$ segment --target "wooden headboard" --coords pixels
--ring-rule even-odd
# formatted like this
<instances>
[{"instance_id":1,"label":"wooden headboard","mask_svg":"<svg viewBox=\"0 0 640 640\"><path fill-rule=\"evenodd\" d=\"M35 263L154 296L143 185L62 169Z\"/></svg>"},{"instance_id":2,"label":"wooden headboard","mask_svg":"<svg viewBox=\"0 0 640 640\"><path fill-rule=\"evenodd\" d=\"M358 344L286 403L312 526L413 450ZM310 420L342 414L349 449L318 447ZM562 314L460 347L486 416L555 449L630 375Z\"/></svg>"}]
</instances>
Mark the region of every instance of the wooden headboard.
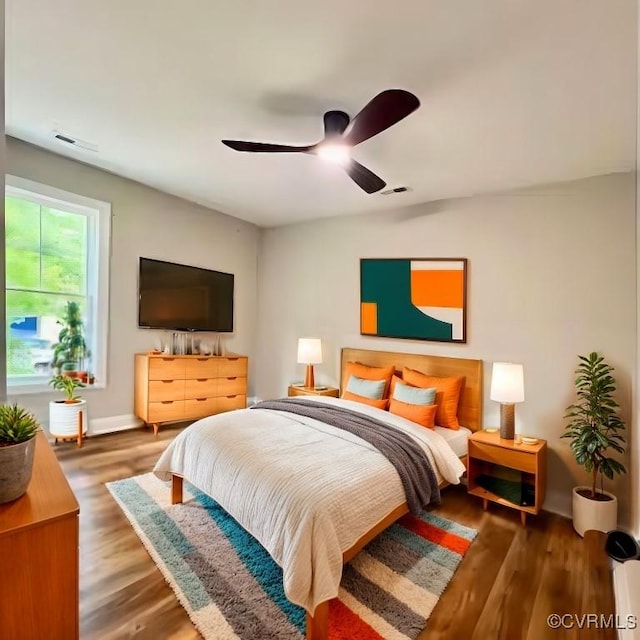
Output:
<instances>
[{"instance_id":1,"label":"wooden headboard","mask_svg":"<svg viewBox=\"0 0 640 640\"><path fill-rule=\"evenodd\" d=\"M473 431L482 430L483 376L483 360L390 352L348 348L341 348L341 391L346 383L345 376L347 362L358 362L371 366L385 366L394 365L397 373L401 375L402 367L408 367L429 375L444 377L451 376L462 376L465 380L458 406L458 419L461 424Z\"/></svg>"}]
</instances>

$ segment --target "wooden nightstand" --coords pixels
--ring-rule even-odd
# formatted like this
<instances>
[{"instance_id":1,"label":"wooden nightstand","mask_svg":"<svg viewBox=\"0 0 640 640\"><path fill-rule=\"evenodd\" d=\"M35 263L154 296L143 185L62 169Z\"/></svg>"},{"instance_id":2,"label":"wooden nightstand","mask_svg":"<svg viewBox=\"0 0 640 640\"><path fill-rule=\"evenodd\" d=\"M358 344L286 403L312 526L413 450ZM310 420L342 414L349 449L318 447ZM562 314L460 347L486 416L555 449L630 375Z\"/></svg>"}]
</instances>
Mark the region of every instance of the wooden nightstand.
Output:
<instances>
[{"instance_id":1,"label":"wooden nightstand","mask_svg":"<svg viewBox=\"0 0 640 640\"><path fill-rule=\"evenodd\" d=\"M339 397L339 389L334 387L318 387L312 388L295 385L290 385L288 388L288 396L322 396Z\"/></svg>"},{"instance_id":2,"label":"wooden nightstand","mask_svg":"<svg viewBox=\"0 0 640 640\"><path fill-rule=\"evenodd\" d=\"M540 438L536 444L528 445L500 438L499 432L491 433L484 431L479 431L472 434L469 439L467 476L468 482L468 493L483 498L483 506L486 511L489 500L521 511L521 523L525 526L527 513L538 514L544 501L546 486L546 460L547 442Z\"/></svg>"}]
</instances>

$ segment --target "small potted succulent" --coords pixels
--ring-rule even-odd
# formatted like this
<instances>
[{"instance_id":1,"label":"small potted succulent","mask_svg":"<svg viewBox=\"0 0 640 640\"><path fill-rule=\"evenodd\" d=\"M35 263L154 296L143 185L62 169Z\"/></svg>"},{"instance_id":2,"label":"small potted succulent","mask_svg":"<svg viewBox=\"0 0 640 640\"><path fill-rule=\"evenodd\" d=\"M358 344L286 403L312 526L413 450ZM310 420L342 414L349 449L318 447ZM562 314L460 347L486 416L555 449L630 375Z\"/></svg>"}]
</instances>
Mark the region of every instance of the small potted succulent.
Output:
<instances>
[{"instance_id":1,"label":"small potted succulent","mask_svg":"<svg viewBox=\"0 0 640 640\"><path fill-rule=\"evenodd\" d=\"M0 505L17 499L26 492L32 473L36 434L39 429L39 425L35 417L23 408L16 404L10 405L0 405Z\"/></svg>"},{"instance_id":2,"label":"small potted succulent","mask_svg":"<svg viewBox=\"0 0 640 640\"><path fill-rule=\"evenodd\" d=\"M63 400L51 401L49 405L49 431L52 436L57 439L73 438L78 436L78 429L79 413L82 413L82 434L86 433L87 428L86 413L86 401L76 395L76 389L87 386L78 378L60 374L53 377L49 382L55 389L63 392L65 397Z\"/></svg>"},{"instance_id":3,"label":"small potted succulent","mask_svg":"<svg viewBox=\"0 0 640 640\"><path fill-rule=\"evenodd\" d=\"M590 486L578 486L573 489L573 527L582 536L586 530L593 529L607 532L617 528L617 497L602 487L605 475L610 480L626 471L622 463L610 456L610 452L624 453L624 435L625 425L618 414L619 406L614 397L616 386L612 373L614 369L595 351L586 356L578 356L580 361L575 373L575 385L577 392L577 401L566 409L565 418L569 420L561 437L570 439L570 446L576 460L591 476Z\"/></svg>"}]
</instances>

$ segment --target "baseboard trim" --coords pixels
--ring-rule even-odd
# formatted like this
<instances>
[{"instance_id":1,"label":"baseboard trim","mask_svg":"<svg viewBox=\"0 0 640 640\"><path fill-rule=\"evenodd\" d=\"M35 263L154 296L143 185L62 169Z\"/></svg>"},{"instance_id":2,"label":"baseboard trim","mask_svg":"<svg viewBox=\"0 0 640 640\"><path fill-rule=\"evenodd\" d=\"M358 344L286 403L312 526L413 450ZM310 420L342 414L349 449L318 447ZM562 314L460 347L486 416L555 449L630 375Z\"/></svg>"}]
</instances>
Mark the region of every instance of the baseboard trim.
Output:
<instances>
[{"instance_id":1,"label":"baseboard trim","mask_svg":"<svg viewBox=\"0 0 640 640\"><path fill-rule=\"evenodd\" d=\"M112 416L103 418L89 419L88 435L99 435L133 429L141 427L144 422L132 414L124 414L126 415Z\"/></svg>"}]
</instances>

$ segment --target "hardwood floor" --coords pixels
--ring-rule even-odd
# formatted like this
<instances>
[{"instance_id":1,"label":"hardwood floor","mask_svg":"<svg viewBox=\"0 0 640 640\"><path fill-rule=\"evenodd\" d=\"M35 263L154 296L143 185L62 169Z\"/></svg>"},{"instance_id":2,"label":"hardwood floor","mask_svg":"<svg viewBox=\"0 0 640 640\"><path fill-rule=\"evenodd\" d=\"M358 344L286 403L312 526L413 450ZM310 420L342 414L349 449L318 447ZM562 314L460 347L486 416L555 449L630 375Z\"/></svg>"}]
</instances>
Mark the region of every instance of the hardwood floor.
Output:
<instances>
[{"instance_id":1,"label":"hardwood floor","mask_svg":"<svg viewBox=\"0 0 640 640\"><path fill-rule=\"evenodd\" d=\"M573 530L570 521L544 512L528 518L526 527L521 527L519 513L494 504L484 513L480 500L467 495L465 487L447 487L435 512L477 529L479 533L435 609L419 640L526 640L589 638L604 640L616 638L614 629L579 628L580 618L574 619L572 628L553 630L545 622L550 614L608 614L613 612L613 600L606 561L597 551L604 538L593 541L582 540ZM168 442L177 435L184 425L163 426L156 439L150 430L142 429L89 438L78 451L74 444L59 444L54 448L80 504L80 623L82 640L112 640L130 638L138 640L188 640L200 637L140 542L137 536L105 487L103 483L150 471Z\"/></svg>"}]
</instances>

